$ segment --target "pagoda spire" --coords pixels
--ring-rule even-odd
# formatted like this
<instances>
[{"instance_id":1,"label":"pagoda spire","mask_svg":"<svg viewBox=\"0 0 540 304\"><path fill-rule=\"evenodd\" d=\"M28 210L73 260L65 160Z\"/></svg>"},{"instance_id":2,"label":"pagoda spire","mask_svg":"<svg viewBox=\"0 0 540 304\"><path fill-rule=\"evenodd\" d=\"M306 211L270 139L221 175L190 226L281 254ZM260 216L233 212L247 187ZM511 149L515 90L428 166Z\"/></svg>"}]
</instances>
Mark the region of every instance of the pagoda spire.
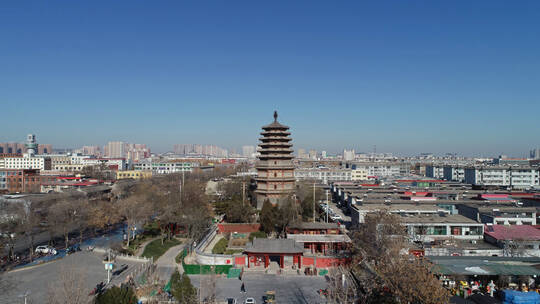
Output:
<instances>
[{"instance_id":1,"label":"pagoda spire","mask_svg":"<svg viewBox=\"0 0 540 304\"><path fill-rule=\"evenodd\" d=\"M274 116L273 114L274 118L274 121L277 122L277 118L278 116L277 111L274 111Z\"/></svg>"}]
</instances>

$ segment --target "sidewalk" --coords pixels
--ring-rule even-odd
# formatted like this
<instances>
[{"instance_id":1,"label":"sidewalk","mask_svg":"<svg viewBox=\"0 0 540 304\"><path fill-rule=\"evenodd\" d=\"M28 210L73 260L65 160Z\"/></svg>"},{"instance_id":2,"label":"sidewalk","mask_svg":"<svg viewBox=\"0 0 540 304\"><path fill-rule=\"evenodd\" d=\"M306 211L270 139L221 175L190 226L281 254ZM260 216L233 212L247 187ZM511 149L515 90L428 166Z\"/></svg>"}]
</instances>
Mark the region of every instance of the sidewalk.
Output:
<instances>
[{"instance_id":1,"label":"sidewalk","mask_svg":"<svg viewBox=\"0 0 540 304\"><path fill-rule=\"evenodd\" d=\"M141 256L144 251L144 250L149 243L155 240L160 238L160 236L158 236L150 239L141 244L137 250L135 251L134 255L137 256Z\"/></svg>"}]
</instances>

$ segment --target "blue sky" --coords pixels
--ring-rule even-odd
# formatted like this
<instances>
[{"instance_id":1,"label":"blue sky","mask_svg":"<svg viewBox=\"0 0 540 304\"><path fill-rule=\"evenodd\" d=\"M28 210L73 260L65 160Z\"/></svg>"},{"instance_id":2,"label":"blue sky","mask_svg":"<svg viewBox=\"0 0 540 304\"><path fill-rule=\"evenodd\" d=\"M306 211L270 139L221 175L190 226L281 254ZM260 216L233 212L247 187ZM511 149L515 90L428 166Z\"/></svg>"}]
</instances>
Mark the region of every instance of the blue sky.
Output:
<instances>
[{"instance_id":1,"label":"blue sky","mask_svg":"<svg viewBox=\"0 0 540 304\"><path fill-rule=\"evenodd\" d=\"M376 1L367 4L360 1L50 1L2 1L0 5L0 141L23 141L26 133L35 132L40 142L60 147L75 147L117 140L149 144L155 151L168 151L176 143L212 143L227 147L256 144L260 126L271 121L273 110L279 111L281 121L291 127L296 148L338 151L347 146L370 152L376 144L378 151L409 155L421 152L455 152L466 155L496 155L500 153L521 156L540 143L540 1Z\"/></svg>"}]
</instances>

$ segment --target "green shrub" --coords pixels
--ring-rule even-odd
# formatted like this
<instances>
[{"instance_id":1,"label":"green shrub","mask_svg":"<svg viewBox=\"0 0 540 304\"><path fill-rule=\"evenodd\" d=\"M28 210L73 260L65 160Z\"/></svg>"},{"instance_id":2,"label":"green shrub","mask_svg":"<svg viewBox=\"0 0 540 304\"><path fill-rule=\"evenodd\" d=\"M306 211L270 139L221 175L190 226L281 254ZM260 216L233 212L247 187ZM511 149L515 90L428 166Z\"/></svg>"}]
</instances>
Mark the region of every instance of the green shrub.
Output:
<instances>
[{"instance_id":1,"label":"green shrub","mask_svg":"<svg viewBox=\"0 0 540 304\"><path fill-rule=\"evenodd\" d=\"M95 304L137 304L138 300L133 289L129 287L125 286L120 287L114 286L97 296L95 300Z\"/></svg>"}]
</instances>

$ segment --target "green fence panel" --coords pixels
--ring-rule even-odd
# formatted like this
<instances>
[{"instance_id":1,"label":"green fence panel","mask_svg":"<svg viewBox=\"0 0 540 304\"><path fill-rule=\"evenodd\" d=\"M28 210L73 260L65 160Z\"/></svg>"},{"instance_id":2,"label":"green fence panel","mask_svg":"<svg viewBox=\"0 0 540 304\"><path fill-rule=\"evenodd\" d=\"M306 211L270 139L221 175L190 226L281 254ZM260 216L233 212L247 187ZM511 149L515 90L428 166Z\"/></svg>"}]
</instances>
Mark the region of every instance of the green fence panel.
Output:
<instances>
[{"instance_id":1,"label":"green fence panel","mask_svg":"<svg viewBox=\"0 0 540 304\"><path fill-rule=\"evenodd\" d=\"M182 265L185 273L189 275L192 274L228 274L230 269L234 266L231 265L208 265L188 264L184 263L184 259L187 254L187 250L185 248L182 255Z\"/></svg>"},{"instance_id":2,"label":"green fence panel","mask_svg":"<svg viewBox=\"0 0 540 304\"><path fill-rule=\"evenodd\" d=\"M227 273L227 278L239 278L242 271L241 269L237 268L230 268L228 274Z\"/></svg>"}]
</instances>

